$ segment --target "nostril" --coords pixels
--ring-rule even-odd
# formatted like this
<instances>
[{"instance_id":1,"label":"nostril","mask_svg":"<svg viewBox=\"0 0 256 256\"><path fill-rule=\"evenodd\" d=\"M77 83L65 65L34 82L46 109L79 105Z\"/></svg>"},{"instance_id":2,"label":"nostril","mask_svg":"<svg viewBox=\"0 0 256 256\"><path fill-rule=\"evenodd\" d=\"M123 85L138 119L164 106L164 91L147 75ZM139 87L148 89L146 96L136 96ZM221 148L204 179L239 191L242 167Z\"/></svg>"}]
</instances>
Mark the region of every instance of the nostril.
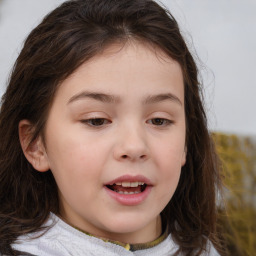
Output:
<instances>
[{"instance_id":1,"label":"nostril","mask_svg":"<svg viewBox=\"0 0 256 256\"><path fill-rule=\"evenodd\" d=\"M120 159L126 160L124 159L129 159L133 161L137 159L138 160L145 160L147 158L147 154L146 156L145 154L136 156L137 155L122 154Z\"/></svg>"}]
</instances>

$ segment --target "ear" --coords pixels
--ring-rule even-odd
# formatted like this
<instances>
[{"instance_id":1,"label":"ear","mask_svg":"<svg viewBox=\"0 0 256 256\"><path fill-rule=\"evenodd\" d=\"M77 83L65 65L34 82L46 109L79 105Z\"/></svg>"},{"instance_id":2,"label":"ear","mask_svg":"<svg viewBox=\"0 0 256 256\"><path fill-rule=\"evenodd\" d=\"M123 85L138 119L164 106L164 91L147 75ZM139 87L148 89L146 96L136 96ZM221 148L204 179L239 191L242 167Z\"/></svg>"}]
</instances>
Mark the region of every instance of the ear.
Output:
<instances>
[{"instance_id":1,"label":"ear","mask_svg":"<svg viewBox=\"0 0 256 256\"><path fill-rule=\"evenodd\" d=\"M27 120L21 120L19 124L19 138L22 149L25 156L30 163L34 168L35 169L40 172L44 172L49 170L49 166L44 144L42 140L41 136L40 136L31 142L31 139L33 135L33 127L31 123Z\"/></svg>"},{"instance_id":2,"label":"ear","mask_svg":"<svg viewBox=\"0 0 256 256\"><path fill-rule=\"evenodd\" d=\"M181 164L181 166L184 166L186 162L187 148L187 146L185 146L184 151L182 155Z\"/></svg>"}]
</instances>

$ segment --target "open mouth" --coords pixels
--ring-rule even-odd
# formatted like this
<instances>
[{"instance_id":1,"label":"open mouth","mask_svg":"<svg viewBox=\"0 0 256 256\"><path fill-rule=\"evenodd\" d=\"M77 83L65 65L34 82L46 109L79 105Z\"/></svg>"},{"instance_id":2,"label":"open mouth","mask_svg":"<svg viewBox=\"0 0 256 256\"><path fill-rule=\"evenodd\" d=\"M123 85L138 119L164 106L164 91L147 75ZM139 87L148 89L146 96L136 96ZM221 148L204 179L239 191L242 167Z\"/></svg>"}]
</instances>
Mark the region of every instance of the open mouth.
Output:
<instances>
[{"instance_id":1,"label":"open mouth","mask_svg":"<svg viewBox=\"0 0 256 256\"><path fill-rule=\"evenodd\" d=\"M117 193L122 194L136 194L141 193L146 189L147 185L146 183L142 182L118 182L110 185L106 185L107 188Z\"/></svg>"}]
</instances>

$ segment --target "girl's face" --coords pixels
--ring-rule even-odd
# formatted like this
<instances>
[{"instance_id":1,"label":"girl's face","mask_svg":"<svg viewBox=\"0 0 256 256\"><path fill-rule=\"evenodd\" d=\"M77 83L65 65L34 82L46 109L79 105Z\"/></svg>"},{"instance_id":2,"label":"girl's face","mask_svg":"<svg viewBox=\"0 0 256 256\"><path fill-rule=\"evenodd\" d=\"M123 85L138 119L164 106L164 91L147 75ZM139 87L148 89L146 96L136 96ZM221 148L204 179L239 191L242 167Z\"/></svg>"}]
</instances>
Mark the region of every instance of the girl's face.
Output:
<instances>
[{"instance_id":1,"label":"girl's face","mask_svg":"<svg viewBox=\"0 0 256 256\"><path fill-rule=\"evenodd\" d=\"M154 239L161 234L161 226L160 213L173 196L179 180L181 169L185 162L185 123L183 78L180 65L158 49L154 50L140 43L127 43L123 48L118 45L113 45L97 56L82 65L68 78L60 86L55 97L46 126L45 135L45 161L55 177L59 190L61 217L69 223L94 235L130 243L137 243L146 242Z\"/></svg>"}]
</instances>

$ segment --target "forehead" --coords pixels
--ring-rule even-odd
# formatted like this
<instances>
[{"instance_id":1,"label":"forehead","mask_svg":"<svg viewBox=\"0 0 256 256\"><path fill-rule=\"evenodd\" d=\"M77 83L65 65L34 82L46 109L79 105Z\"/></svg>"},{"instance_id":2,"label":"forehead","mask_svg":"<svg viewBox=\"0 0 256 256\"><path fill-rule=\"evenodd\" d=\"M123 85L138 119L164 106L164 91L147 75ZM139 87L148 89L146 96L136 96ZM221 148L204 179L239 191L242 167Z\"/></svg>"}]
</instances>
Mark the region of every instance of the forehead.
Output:
<instances>
[{"instance_id":1,"label":"forehead","mask_svg":"<svg viewBox=\"0 0 256 256\"><path fill-rule=\"evenodd\" d=\"M160 48L152 46L147 43L135 41L129 41L124 44L112 44L104 49L103 51L84 63L75 70L67 79L63 81L59 89L61 91L69 90L69 94L83 89L83 86L87 91L88 89L99 90L108 93L115 91L117 94L124 89L138 91L140 87L143 90L147 89L154 93L154 90L160 89L169 85L173 90L177 90L179 88L178 97L183 98L184 91L182 70L178 62L174 60L161 50Z\"/></svg>"},{"instance_id":2,"label":"forehead","mask_svg":"<svg viewBox=\"0 0 256 256\"><path fill-rule=\"evenodd\" d=\"M117 61L122 62L125 57L127 62L129 56L132 63L134 58L140 55L140 59L142 57L146 57L141 59L143 61L145 59L144 66L148 60L153 60L159 64L165 65L166 64L170 64L176 65L181 71L182 69L179 63L171 57L158 46L143 39L139 40L131 38L125 41L116 41L110 44L108 44L98 51L94 56L87 60L78 67L71 75L75 74L79 70L81 66L87 66L87 68L94 65L95 63L99 64L100 63L104 64L106 62L111 61L111 59Z\"/></svg>"},{"instance_id":3,"label":"forehead","mask_svg":"<svg viewBox=\"0 0 256 256\"><path fill-rule=\"evenodd\" d=\"M84 64L100 60L98 59L105 60L112 59L119 60L123 62L122 58L126 58L127 61L130 58L131 63L138 56L145 65L150 62L154 62L158 64L166 65L166 64L179 66L179 70L181 68L177 61L172 58L159 47L146 41L142 40L141 41L133 39L130 39L123 43L116 42L109 45L103 49L100 53L96 55Z\"/></svg>"}]
</instances>

